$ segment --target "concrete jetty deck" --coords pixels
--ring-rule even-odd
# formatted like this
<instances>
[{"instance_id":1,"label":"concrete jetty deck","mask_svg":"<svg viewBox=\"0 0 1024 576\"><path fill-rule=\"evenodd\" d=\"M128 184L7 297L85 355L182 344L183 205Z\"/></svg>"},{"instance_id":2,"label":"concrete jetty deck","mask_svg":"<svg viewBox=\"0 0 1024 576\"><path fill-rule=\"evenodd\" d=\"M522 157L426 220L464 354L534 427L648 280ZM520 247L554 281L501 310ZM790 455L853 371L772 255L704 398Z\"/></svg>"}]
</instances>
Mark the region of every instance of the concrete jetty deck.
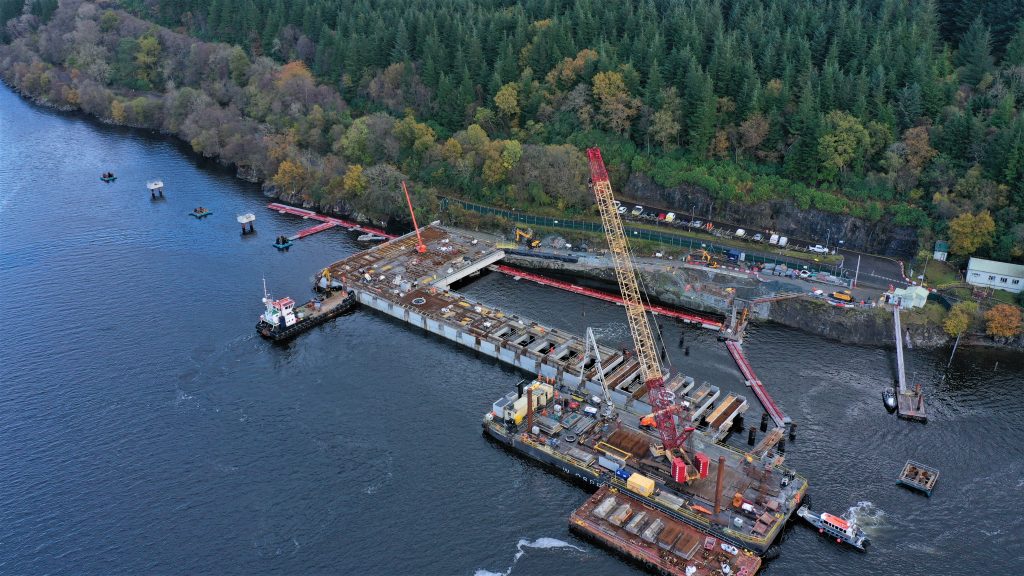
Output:
<instances>
[{"instance_id":1,"label":"concrete jetty deck","mask_svg":"<svg viewBox=\"0 0 1024 576\"><path fill-rule=\"evenodd\" d=\"M417 236L411 233L362 251L331 265L331 273L353 291L359 303L506 363L572 387L580 386L582 372L583 388L595 394L601 393L596 366L592 359L584 361L586 347L583 338L469 298L449 289L453 283L476 274L504 257L503 251L470 235L434 224L421 229L422 238L427 247L426 253L417 253ZM648 413L651 407L642 400L646 392L636 357L605 346L599 346L605 378L615 403L639 413Z\"/></svg>"}]
</instances>

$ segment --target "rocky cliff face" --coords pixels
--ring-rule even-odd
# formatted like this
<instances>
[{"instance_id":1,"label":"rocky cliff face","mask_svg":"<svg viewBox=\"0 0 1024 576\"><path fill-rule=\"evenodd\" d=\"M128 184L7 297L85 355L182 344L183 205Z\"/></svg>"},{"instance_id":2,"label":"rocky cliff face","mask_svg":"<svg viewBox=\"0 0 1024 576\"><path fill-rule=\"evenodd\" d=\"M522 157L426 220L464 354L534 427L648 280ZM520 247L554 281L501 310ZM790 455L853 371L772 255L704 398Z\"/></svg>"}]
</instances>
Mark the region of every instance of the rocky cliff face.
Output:
<instances>
[{"instance_id":1,"label":"rocky cliff face","mask_svg":"<svg viewBox=\"0 0 1024 576\"><path fill-rule=\"evenodd\" d=\"M821 301L805 298L798 298L771 303L769 320L820 336L846 343L890 347L894 347L894 327L891 313L881 308L869 309L841 309ZM939 326L916 322L907 315L904 327L909 331L911 344L916 347L931 348L947 345L949 339Z\"/></svg>"},{"instance_id":2,"label":"rocky cliff face","mask_svg":"<svg viewBox=\"0 0 1024 576\"><path fill-rule=\"evenodd\" d=\"M883 218L877 222L869 222L852 216L828 213L813 209L805 210L788 201L775 201L752 204L734 202L725 206L714 200L706 189L686 184L671 188L662 187L643 174L633 172L624 189L625 195L641 202L647 202L672 208L681 214L688 214L696 206L696 217L707 216L709 207L714 203L713 218L740 223L753 229L774 230L793 238L818 241L830 236L833 240L842 239L847 248L899 257L908 257L917 253L917 233L914 228L897 226Z\"/></svg>"}]
</instances>

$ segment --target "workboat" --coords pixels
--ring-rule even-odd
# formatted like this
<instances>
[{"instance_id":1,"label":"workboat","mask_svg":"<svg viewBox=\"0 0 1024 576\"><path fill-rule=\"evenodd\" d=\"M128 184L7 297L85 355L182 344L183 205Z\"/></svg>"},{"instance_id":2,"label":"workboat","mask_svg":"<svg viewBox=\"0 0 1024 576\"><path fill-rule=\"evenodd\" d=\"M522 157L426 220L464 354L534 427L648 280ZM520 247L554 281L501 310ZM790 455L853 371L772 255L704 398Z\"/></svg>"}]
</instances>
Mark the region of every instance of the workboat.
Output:
<instances>
[{"instance_id":1,"label":"workboat","mask_svg":"<svg viewBox=\"0 0 1024 576\"><path fill-rule=\"evenodd\" d=\"M189 214L197 219L201 219L208 216L213 212L206 208L202 207L197 207Z\"/></svg>"},{"instance_id":2,"label":"workboat","mask_svg":"<svg viewBox=\"0 0 1024 576\"><path fill-rule=\"evenodd\" d=\"M835 539L836 543L846 543L864 552L869 541L867 535L851 520L827 513L817 513L812 511L806 506L802 506L797 510L796 514L817 528L819 532Z\"/></svg>"},{"instance_id":3,"label":"workboat","mask_svg":"<svg viewBox=\"0 0 1024 576\"><path fill-rule=\"evenodd\" d=\"M363 242L370 242L383 241L388 239L383 236L377 234L371 233L364 233L357 238L358 241Z\"/></svg>"},{"instance_id":4,"label":"workboat","mask_svg":"<svg viewBox=\"0 0 1024 576\"><path fill-rule=\"evenodd\" d=\"M897 399L894 390L890 389L886 389L883 393L883 402L886 409L890 414L894 412L897 408Z\"/></svg>"},{"instance_id":5,"label":"workboat","mask_svg":"<svg viewBox=\"0 0 1024 576\"><path fill-rule=\"evenodd\" d=\"M278 236L273 246L280 251L284 251L290 248L293 244L292 240L285 236Z\"/></svg>"},{"instance_id":6,"label":"workboat","mask_svg":"<svg viewBox=\"0 0 1024 576\"><path fill-rule=\"evenodd\" d=\"M112 173L107 172L109 173L104 173L100 178L102 182L110 183L116 180L118 178Z\"/></svg>"},{"instance_id":7,"label":"workboat","mask_svg":"<svg viewBox=\"0 0 1024 576\"><path fill-rule=\"evenodd\" d=\"M256 326L256 331L262 336L274 341L285 341L348 310L356 303L354 293L343 289L324 298L319 297L297 307L292 299L288 297L277 299L272 299L264 284L264 296L262 300L266 307Z\"/></svg>"}]
</instances>

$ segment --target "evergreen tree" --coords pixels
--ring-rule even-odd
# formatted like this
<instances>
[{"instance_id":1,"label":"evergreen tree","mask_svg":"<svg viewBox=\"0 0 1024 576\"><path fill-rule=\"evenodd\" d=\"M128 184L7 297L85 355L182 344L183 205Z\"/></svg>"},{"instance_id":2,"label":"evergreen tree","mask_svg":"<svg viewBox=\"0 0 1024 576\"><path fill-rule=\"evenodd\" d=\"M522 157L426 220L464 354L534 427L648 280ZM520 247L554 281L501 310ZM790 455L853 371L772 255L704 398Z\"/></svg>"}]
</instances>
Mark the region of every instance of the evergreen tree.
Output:
<instances>
[{"instance_id":1,"label":"evergreen tree","mask_svg":"<svg viewBox=\"0 0 1024 576\"><path fill-rule=\"evenodd\" d=\"M960 78L962 82L973 86L978 84L984 76L993 69L993 59L991 53L991 35L979 14L974 20L963 36L956 54L955 63L961 70Z\"/></svg>"},{"instance_id":2,"label":"evergreen tree","mask_svg":"<svg viewBox=\"0 0 1024 576\"><path fill-rule=\"evenodd\" d=\"M1016 31L1006 48L1006 51L1002 62L1003 66L1024 66L1024 17L1017 24Z\"/></svg>"},{"instance_id":3,"label":"evergreen tree","mask_svg":"<svg viewBox=\"0 0 1024 576\"><path fill-rule=\"evenodd\" d=\"M807 83L802 91L796 115L791 124L790 132L796 138L786 154L784 169L787 176L799 180L810 182L816 182L819 163L818 156L819 141L821 129L820 112L811 85Z\"/></svg>"}]
</instances>

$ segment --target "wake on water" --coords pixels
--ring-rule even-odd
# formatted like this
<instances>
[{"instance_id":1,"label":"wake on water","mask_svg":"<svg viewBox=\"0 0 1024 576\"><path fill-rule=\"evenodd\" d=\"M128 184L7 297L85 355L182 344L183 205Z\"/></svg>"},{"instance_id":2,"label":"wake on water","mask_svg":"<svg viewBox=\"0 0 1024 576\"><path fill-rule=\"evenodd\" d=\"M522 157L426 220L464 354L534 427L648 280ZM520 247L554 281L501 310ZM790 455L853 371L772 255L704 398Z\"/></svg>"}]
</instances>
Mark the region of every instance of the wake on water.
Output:
<instances>
[{"instance_id":1,"label":"wake on water","mask_svg":"<svg viewBox=\"0 0 1024 576\"><path fill-rule=\"evenodd\" d=\"M532 541L524 539L520 539L517 544L517 552L514 557L512 563L506 571L502 572L493 572L482 569L478 569L473 576L509 576L515 565L525 553L525 548L551 549L558 548L569 548L581 552L584 550L566 542L553 538L542 537Z\"/></svg>"},{"instance_id":2,"label":"wake on water","mask_svg":"<svg viewBox=\"0 0 1024 576\"><path fill-rule=\"evenodd\" d=\"M885 512L869 501L860 501L849 509L843 516L850 520L869 533L874 529L884 526L885 522Z\"/></svg>"}]
</instances>

